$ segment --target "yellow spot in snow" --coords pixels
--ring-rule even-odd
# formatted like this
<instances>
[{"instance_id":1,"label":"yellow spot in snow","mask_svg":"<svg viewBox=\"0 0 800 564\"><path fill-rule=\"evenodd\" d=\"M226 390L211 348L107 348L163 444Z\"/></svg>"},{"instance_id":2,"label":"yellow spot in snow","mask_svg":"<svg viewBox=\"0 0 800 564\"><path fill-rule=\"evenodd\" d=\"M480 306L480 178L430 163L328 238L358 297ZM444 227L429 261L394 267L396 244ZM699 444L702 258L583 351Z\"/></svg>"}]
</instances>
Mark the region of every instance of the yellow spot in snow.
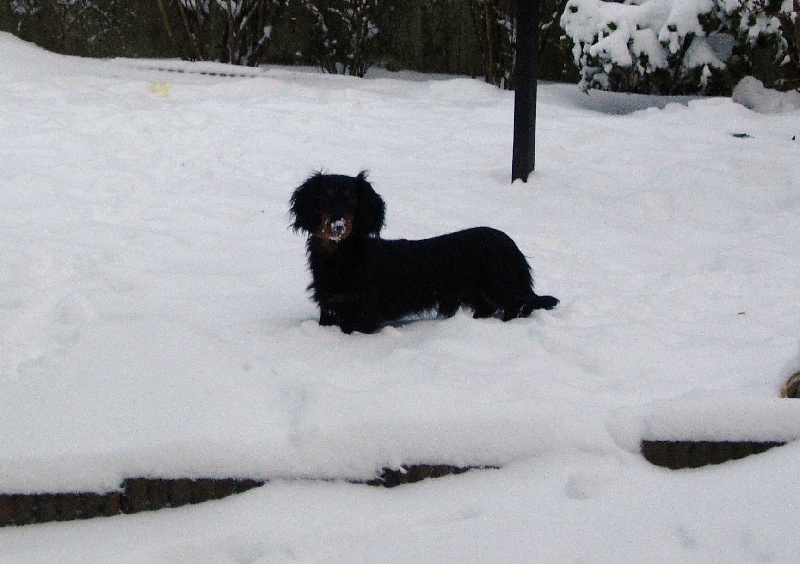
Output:
<instances>
[{"instance_id":1,"label":"yellow spot in snow","mask_svg":"<svg viewBox=\"0 0 800 564\"><path fill-rule=\"evenodd\" d=\"M160 95L166 98L173 87L172 84L161 82L152 82L149 88L149 91L154 94Z\"/></svg>"}]
</instances>

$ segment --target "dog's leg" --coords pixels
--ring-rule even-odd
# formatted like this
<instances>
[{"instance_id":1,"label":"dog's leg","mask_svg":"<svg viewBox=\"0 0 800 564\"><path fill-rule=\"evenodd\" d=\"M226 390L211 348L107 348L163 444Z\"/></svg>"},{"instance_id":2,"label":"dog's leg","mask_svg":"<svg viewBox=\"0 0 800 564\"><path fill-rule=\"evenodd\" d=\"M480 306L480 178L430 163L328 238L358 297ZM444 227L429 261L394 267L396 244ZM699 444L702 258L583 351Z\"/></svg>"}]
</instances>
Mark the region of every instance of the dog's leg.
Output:
<instances>
[{"instance_id":1,"label":"dog's leg","mask_svg":"<svg viewBox=\"0 0 800 564\"><path fill-rule=\"evenodd\" d=\"M464 301L473 311L473 319L480 319L492 317L499 309L498 305L494 302L484 293L478 293L465 297Z\"/></svg>"},{"instance_id":2,"label":"dog's leg","mask_svg":"<svg viewBox=\"0 0 800 564\"><path fill-rule=\"evenodd\" d=\"M320 313L320 317L319 322L320 326L329 326L337 324L338 316L334 312L330 310L325 308L321 308Z\"/></svg>"},{"instance_id":3,"label":"dog's leg","mask_svg":"<svg viewBox=\"0 0 800 564\"><path fill-rule=\"evenodd\" d=\"M453 299L455 300L450 300L440 301L437 309L440 317L445 318L449 318L455 315L459 309L461 305L459 300Z\"/></svg>"},{"instance_id":4,"label":"dog's leg","mask_svg":"<svg viewBox=\"0 0 800 564\"><path fill-rule=\"evenodd\" d=\"M508 321L512 319L529 317L534 309L531 302L521 302L503 308L502 317L501 317L503 321Z\"/></svg>"},{"instance_id":5,"label":"dog's leg","mask_svg":"<svg viewBox=\"0 0 800 564\"><path fill-rule=\"evenodd\" d=\"M349 334L355 331L366 334L374 333L382 327L381 318L367 308L361 308L353 312L343 312L339 320L338 325L345 334Z\"/></svg>"}]
</instances>

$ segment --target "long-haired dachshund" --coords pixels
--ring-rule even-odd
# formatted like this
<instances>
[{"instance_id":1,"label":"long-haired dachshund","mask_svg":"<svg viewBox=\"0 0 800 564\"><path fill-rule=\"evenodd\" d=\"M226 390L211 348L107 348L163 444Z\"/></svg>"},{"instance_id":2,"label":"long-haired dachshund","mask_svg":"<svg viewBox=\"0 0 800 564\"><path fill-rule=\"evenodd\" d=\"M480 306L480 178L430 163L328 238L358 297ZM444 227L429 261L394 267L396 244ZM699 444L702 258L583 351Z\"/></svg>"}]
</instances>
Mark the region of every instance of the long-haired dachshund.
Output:
<instances>
[{"instance_id":1,"label":"long-haired dachshund","mask_svg":"<svg viewBox=\"0 0 800 564\"><path fill-rule=\"evenodd\" d=\"M390 323L412 315L434 312L443 317L451 317L463 304L471 308L476 319L499 315L504 321L529 316L534 309L552 309L560 301L552 296L539 296L533 292L531 270L525 258L511 238L501 231L487 227L478 227L423 240L385 240L378 237L384 222L385 202L373 189L363 172L356 177L316 173L295 190L290 201L294 230L308 233L307 248L312 279L309 289L320 310L320 325L338 325L344 333L358 332L371 333Z\"/></svg>"}]
</instances>

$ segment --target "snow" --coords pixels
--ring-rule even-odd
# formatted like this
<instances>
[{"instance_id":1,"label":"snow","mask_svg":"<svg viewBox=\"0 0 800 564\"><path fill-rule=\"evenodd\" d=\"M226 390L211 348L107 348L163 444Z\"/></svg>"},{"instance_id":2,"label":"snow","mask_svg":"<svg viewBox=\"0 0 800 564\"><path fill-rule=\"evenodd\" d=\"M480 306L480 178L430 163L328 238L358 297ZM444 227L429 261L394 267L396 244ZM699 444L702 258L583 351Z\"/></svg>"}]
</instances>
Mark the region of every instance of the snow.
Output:
<instances>
[{"instance_id":1,"label":"snow","mask_svg":"<svg viewBox=\"0 0 800 564\"><path fill-rule=\"evenodd\" d=\"M765 88L762 82L751 75L741 80L734 89L732 96L733 101L740 103L746 107L762 113L770 113L791 112L800 109L800 91L779 92Z\"/></svg>"},{"instance_id":2,"label":"snow","mask_svg":"<svg viewBox=\"0 0 800 564\"><path fill-rule=\"evenodd\" d=\"M472 79L378 74L365 80L276 67L234 78L208 74L214 65L169 62L166 73L145 62L77 59L50 54L0 33L0 250L1 410L0 491L7 493L115 489L125 477L248 477L272 480L265 486L222 501L146 514L0 530L0 562L251 562L316 561L557 562L794 561L799 550L800 496L795 495L800 446L793 444L722 466L675 472L652 467L637 452L641 438L792 440L800 437L800 411L794 401L776 399L786 377L800 367L800 208L799 109L759 114L727 99L653 98L596 93L588 97L569 84L540 86L536 170L529 183L509 183L513 95ZM532 261L538 291L562 299L557 309L522 320L425 319L362 336L320 326L308 293L304 239L289 229L288 200L294 188L317 168L350 175L369 167L373 184L387 202L386 238L421 238L476 225L492 225L509 233ZM388 490L348 484L401 462L501 466Z\"/></svg>"}]
</instances>

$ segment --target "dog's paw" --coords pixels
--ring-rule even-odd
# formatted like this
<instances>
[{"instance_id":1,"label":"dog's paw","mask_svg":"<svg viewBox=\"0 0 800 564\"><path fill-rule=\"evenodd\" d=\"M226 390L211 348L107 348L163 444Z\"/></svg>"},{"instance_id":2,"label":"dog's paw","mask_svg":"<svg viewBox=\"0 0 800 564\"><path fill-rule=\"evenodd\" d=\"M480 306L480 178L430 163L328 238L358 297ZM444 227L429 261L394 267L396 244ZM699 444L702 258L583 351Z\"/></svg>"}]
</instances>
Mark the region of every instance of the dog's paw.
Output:
<instances>
[{"instance_id":1,"label":"dog's paw","mask_svg":"<svg viewBox=\"0 0 800 564\"><path fill-rule=\"evenodd\" d=\"M365 334L372 334L378 331L382 326L375 320L367 320L363 319L353 320L344 319L341 323L338 324L343 333L350 335L354 332Z\"/></svg>"}]
</instances>

